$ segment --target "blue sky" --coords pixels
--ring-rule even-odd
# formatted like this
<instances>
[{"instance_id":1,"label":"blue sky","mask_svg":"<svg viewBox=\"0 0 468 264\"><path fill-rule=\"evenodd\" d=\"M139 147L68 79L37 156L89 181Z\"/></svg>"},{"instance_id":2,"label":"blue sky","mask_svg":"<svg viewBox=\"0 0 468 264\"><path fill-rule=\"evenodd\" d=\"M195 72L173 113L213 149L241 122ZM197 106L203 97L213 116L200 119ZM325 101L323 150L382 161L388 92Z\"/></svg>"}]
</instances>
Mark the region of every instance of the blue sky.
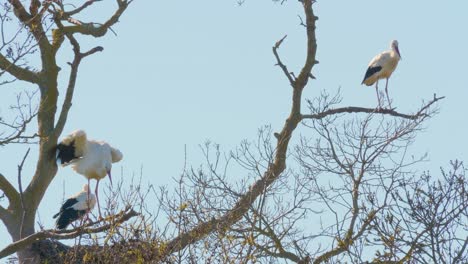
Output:
<instances>
[{"instance_id":1,"label":"blue sky","mask_svg":"<svg viewBox=\"0 0 468 264\"><path fill-rule=\"evenodd\" d=\"M124 153L123 161L114 165L114 176L137 174L143 166L143 181L157 186L171 184L172 178L180 175L184 162L184 146L187 147L188 163L196 168L202 159L198 146L208 139L220 144L227 152L244 139L255 139L257 129L263 125L271 124L274 130L280 129L290 109L291 88L275 63L271 48L282 36L288 34L279 51L284 63L297 73L305 60L305 34L297 15L303 16L301 5L295 1L288 1L283 5L266 0L256 1L251 0L239 7L235 1L149 1L135 0L114 28L117 37L110 32L103 39L80 38L83 50L101 44L105 51L85 59L81 65L72 109L64 132L68 133L75 129L85 129L90 138L106 140ZM344 105L374 107L376 103L375 89L360 85L368 63L373 56L387 49L392 38L399 41L402 60L390 81L389 91L394 107L403 112L415 110L425 100L431 99L434 93L447 98L440 103L440 113L428 123L426 130L419 135L411 150L416 156L428 152L430 161L420 168L436 171L453 159L468 160L468 129L465 106L468 95L466 72L468 37L466 33L468 2L464 1L351 1L328 1L315 3L315 12L319 19L317 24L318 60L313 72L318 79L310 82L304 93L304 98L312 98L324 90L332 92L341 87ZM78 191L86 180L66 167L59 170L39 209L40 220L47 227L53 227L52 215L59 207L64 193L68 196ZM16 167L29 146L17 145L0 149L0 172L16 183ZM93 10L78 18L87 21L101 22L113 11L114 1L96 2ZM0 87L0 114L8 116L8 107L15 95L23 87L32 92L32 87L18 84L6 88ZM30 179L35 167L37 147L33 146L23 174L25 183ZM71 52L66 46L59 55L64 74ZM4 227L0 225L0 237L8 237ZM1 240L0 247L4 247L9 240ZM62 81L61 94L66 93Z\"/></svg>"}]
</instances>

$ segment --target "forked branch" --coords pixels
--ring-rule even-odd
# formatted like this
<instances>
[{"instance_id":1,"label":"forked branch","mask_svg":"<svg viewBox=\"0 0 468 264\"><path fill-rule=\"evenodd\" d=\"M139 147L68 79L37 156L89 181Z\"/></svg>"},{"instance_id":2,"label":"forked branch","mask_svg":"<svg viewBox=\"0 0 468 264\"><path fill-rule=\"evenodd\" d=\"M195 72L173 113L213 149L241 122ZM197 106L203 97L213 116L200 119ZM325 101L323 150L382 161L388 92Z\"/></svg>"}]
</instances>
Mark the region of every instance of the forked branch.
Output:
<instances>
[{"instance_id":1,"label":"forked branch","mask_svg":"<svg viewBox=\"0 0 468 264\"><path fill-rule=\"evenodd\" d=\"M96 37L101 37L105 35L107 31L115 24L117 23L120 17L124 12L128 6L133 0L117 0L118 8L115 12L107 21L102 24L92 23L88 23L79 21L70 17L70 15L75 14L78 9L80 11L96 1L88 1L93 2L88 5L84 5L80 8L73 11L67 12L54 12L56 19L69 22L75 25L71 26L62 27L61 31L65 34L72 34L79 33L84 35L88 35Z\"/></svg>"}]
</instances>

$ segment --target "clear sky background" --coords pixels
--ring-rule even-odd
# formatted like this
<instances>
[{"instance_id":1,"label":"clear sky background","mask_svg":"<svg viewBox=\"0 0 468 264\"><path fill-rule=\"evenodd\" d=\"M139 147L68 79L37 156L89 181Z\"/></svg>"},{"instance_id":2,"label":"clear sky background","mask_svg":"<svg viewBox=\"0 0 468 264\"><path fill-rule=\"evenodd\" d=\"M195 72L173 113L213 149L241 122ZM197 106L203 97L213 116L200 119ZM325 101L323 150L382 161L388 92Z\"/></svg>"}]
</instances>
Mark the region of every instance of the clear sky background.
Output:
<instances>
[{"instance_id":1,"label":"clear sky background","mask_svg":"<svg viewBox=\"0 0 468 264\"><path fill-rule=\"evenodd\" d=\"M155 1L135 0L113 28L118 37L109 32L105 38L80 38L83 50L99 45L104 47L104 52L93 55L82 62L75 91L75 95L64 135L76 129L84 129L90 138L105 140L122 151L124 160L114 165L114 177L129 177L143 169L143 182L155 185L171 185L173 177L179 176L184 163L184 146L187 146L188 164L197 167L201 160L199 145L208 139L221 145L227 152L244 139L255 139L258 127L270 124L275 131L281 128L290 109L291 89L279 68L274 66L275 61L271 48L282 36L288 34L279 51L284 63L297 73L305 59L306 35L297 15L303 16L302 6L296 1L287 1L284 5L267 0L257 1L249 0L239 8L235 0L169 1ZM314 98L323 90L333 92L340 88L343 96L342 106L376 107L375 88L360 85L368 63L373 56L387 49L392 38L399 40L402 59L390 81L389 92L395 106L399 112L413 112L425 100L431 99L434 93L447 98L440 103L440 114L428 122L426 131L420 134L411 150L416 156L429 152L429 161L418 169L436 171L453 159L468 160L467 88L468 34L467 1L379 1L367 0L355 1L321 0L314 5L317 17L317 59L321 62L312 70L318 80L310 81L304 92L303 98ZM59 208L64 194L68 196L79 191L86 180L69 168L59 169L39 209L38 218L48 229L54 227L52 216ZM17 166L29 146L33 149L25 165L23 185L29 182L35 169L37 146L16 145L0 148L0 172L16 184ZM96 3L87 13L78 18L86 21L103 22L115 9L115 0ZM9 116L8 107L22 87L32 92L35 88L18 83L7 88L0 87L0 115ZM63 73L67 72L72 50L66 47L59 54ZM0 230L0 249L11 240L2 224ZM66 93L63 81L60 88L62 94ZM238 174L239 180L245 176ZM109 184L106 178L102 183Z\"/></svg>"}]
</instances>

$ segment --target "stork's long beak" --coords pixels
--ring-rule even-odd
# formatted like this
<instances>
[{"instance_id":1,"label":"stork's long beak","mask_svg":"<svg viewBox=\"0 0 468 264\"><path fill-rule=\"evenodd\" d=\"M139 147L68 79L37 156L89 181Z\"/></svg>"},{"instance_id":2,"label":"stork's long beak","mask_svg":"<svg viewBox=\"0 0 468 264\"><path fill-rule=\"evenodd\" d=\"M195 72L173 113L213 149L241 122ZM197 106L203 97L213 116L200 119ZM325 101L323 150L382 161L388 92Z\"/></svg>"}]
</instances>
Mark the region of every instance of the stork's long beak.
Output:
<instances>
[{"instance_id":1,"label":"stork's long beak","mask_svg":"<svg viewBox=\"0 0 468 264\"><path fill-rule=\"evenodd\" d=\"M112 186L113 185L112 181L111 172L110 170L106 173L108 174L111 185Z\"/></svg>"},{"instance_id":2,"label":"stork's long beak","mask_svg":"<svg viewBox=\"0 0 468 264\"><path fill-rule=\"evenodd\" d=\"M400 58L400 61L402 59L398 46L396 46L395 49Z\"/></svg>"}]
</instances>

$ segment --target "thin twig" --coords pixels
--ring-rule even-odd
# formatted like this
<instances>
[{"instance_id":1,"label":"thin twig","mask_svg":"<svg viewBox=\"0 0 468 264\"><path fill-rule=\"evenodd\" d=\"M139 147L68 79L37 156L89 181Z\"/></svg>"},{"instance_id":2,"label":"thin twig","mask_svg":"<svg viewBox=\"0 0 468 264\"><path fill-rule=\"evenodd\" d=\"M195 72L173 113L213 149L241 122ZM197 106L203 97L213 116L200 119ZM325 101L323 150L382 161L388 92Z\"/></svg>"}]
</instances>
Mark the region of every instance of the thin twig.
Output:
<instances>
[{"instance_id":1,"label":"thin twig","mask_svg":"<svg viewBox=\"0 0 468 264\"><path fill-rule=\"evenodd\" d=\"M21 173L23 168L24 163L30 151L30 149L29 147L26 153L23 158L22 162L18 166L18 181L20 198L22 209L22 215L21 219L20 230L19 235L20 233L20 239L22 238L23 234L23 230L24 220L26 212L26 209L24 201L22 185L21 177Z\"/></svg>"},{"instance_id":2,"label":"thin twig","mask_svg":"<svg viewBox=\"0 0 468 264\"><path fill-rule=\"evenodd\" d=\"M282 70L288 79L292 87L293 85L294 87L294 74L289 72L286 65L284 65L280 58L278 53L277 50L280 46L287 36L286 34L285 36L276 42L272 49L275 57L277 61L276 65L278 65Z\"/></svg>"}]
</instances>

